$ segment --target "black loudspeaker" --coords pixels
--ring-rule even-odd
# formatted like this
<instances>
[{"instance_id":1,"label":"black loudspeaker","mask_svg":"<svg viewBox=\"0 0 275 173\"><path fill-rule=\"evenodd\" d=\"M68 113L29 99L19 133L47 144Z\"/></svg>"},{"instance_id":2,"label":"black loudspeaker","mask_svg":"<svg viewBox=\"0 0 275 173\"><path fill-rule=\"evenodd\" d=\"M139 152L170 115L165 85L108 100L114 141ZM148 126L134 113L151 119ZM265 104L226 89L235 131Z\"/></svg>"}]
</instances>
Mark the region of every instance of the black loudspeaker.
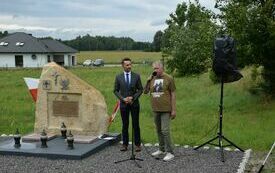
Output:
<instances>
[{"instance_id":1,"label":"black loudspeaker","mask_svg":"<svg viewBox=\"0 0 275 173\"><path fill-rule=\"evenodd\" d=\"M214 55L213 66L213 70L218 77L225 83L237 81L243 77L241 73L239 72L237 68L236 57L236 53L235 42L233 38L228 36L220 36L222 37L217 37L214 42Z\"/></svg>"}]
</instances>

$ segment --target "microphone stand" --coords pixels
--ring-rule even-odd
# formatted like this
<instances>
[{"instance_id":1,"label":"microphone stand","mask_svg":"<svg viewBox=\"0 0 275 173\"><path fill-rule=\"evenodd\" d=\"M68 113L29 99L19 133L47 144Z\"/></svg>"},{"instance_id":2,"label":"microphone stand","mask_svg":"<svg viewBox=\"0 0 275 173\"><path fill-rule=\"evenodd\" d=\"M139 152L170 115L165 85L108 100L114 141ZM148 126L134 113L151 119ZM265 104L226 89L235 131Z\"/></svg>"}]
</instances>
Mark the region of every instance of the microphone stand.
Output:
<instances>
[{"instance_id":1,"label":"microphone stand","mask_svg":"<svg viewBox=\"0 0 275 173\"><path fill-rule=\"evenodd\" d=\"M137 162L136 160L143 161L143 159L137 158L134 152L134 141L135 143L134 138L134 133L133 120L132 123L132 150L131 155L129 159L125 159L113 162L116 164L121 162L125 162L129 160L133 160L135 163L137 167L142 168Z\"/></svg>"},{"instance_id":2,"label":"microphone stand","mask_svg":"<svg viewBox=\"0 0 275 173\"><path fill-rule=\"evenodd\" d=\"M144 160L136 157L135 158L134 149L134 134L133 121L133 117L132 120L132 147L131 154L130 158L121 160L120 161L116 161L113 163L117 164L118 163L127 161L132 160L134 161L137 167L142 168L137 162L136 160L142 161Z\"/></svg>"},{"instance_id":3,"label":"microphone stand","mask_svg":"<svg viewBox=\"0 0 275 173\"><path fill-rule=\"evenodd\" d=\"M216 134L219 134L215 137L206 142L195 148L193 149L196 150L207 144L214 145L214 146L218 146L220 148L221 156L221 161L224 162L224 155L223 148L227 146L233 146L237 148L241 151L244 152L244 150L239 147L232 142L223 135L222 130L223 112L223 92L224 82L223 75L221 75L221 92L220 97L219 114L219 132ZM223 139L229 143L229 145L223 145ZM216 144L210 143L215 140L218 139L218 144Z\"/></svg>"}]
</instances>

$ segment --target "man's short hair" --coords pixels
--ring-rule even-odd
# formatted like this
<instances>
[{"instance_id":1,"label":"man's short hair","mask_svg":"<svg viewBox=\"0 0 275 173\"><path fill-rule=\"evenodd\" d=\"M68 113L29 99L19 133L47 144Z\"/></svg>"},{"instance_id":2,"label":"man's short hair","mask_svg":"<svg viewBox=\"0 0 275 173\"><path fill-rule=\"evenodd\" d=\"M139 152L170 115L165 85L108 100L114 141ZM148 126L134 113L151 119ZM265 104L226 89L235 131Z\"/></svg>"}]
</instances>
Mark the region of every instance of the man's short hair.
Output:
<instances>
[{"instance_id":1,"label":"man's short hair","mask_svg":"<svg viewBox=\"0 0 275 173\"><path fill-rule=\"evenodd\" d=\"M122 59L121 64L125 63L123 62L126 61L131 61L131 59L127 57L126 57Z\"/></svg>"},{"instance_id":2,"label":"man's short hair","mask_svg":"<svg viewBox=\"0 0 275 173\"><path fill-rule=\"evenodd\" d=\"M158 61L153 62L152 66L154 67L157 66L161 67L163 70L163 63L162 62L158 60Z\"/></svg>"}]
</instances>

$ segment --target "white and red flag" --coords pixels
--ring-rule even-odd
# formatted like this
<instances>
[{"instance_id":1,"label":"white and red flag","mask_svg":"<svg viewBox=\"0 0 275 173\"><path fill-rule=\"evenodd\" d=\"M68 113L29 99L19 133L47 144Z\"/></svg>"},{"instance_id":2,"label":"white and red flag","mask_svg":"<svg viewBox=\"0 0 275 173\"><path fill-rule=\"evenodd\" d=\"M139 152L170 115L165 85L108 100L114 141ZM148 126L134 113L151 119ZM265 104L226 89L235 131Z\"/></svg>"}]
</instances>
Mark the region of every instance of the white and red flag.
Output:
<instances>
[{"instance_id":1,"label":"white and red flag","mask_svg":"<svg viewBox=\"0 0 275 173\"><path fill-rule=\"evenodd\" d=\"M26 84L27 85L30 92L34 101L36 102L37 98L37 93L38 89L39 79L33 78L24 78L24 80Z\"/></svg>"},{"instance_id":2,"label":"white and red flag","mask_svg":"<svg viewBox=\"0 0 275 173\"><path fill-rule=\"evenodd\" d=\"M120 102L119 99L116 103L113 111L112 114L109 119L109 126L110 126L112 122L113 122L118 111L120 106Z\"/></svg>"}]
</instances>

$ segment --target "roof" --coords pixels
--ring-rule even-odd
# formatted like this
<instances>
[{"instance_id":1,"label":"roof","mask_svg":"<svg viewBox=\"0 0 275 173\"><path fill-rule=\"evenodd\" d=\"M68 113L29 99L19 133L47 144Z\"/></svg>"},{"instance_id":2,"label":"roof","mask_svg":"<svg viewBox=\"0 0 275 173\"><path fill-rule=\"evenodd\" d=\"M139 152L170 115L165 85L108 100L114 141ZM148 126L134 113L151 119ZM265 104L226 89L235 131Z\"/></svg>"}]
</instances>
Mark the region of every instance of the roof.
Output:
<instances>
[{"instance_id":1,"label":"roof","mask_svg":"<svg viewBox=\"0 0 275 173\"><path fill-rule=\"evenodd\" d=\"M77 53L78 51L56 40L48 39L39 39L29 34L22 32L16 32L0 39L0 53Z\"/></svg>"}]
</instances>

